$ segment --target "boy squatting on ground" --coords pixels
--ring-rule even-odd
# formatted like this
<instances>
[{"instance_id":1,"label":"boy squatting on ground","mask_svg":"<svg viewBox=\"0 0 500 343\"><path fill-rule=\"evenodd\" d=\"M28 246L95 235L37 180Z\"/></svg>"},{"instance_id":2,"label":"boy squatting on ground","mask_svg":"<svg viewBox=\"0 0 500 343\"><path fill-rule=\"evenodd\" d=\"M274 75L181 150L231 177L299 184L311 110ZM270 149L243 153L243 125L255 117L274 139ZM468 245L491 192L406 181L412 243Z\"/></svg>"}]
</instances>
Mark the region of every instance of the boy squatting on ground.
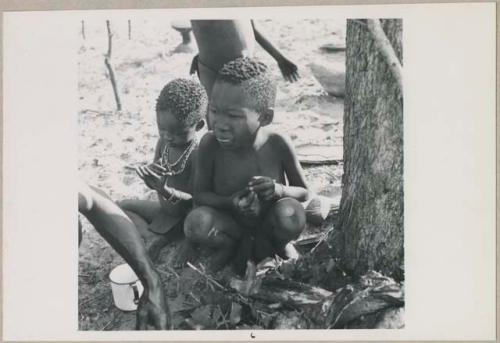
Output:
<instances>
[{"instance_id":1,"label":"boy squatting on ground","mask_svg":"<svg viewBox=\"0 0 500 343\"><path fill-rule=\"evenodd\" d=\"M172 239L172 235L182 234L182 226L185 216L192 207L193 162L196 157L198 145L194 133L203 127L208 100L204 88L197 82L185 79L175 79L167 84L162 90L157 100L156 107L157 124L160 136L156 145L153 163L139 167L135 170L149 188L157 191L159 201L143 200L125 200L118 203L134 223L145 240L150 254L154 260L162 247ZM167 235L170 230L171 234Z\"/></svg>"},{"instance_id":2,"label":"boy squatting on ground","mask_svg":"<svg viewBox=\"0 0 500 343\"><path fill-rule=\"evenodd\" d=\"M290 241L296 239L305 228L306 220L305 211L300 202L307 200L309 195L302 169L289 139L265 127L272 122L274 113L273 109L276 92L276 85L268 73L266 65L248 57L243 57L225 64L220 70L213 88L209 112L213 122L213 131L209 132L201 139L196 168L194 191L194 200L197 206L187 217L184 224L184 232L190 241L214 248L215 252L210 266L214 271L222 268L233 256L236 250L235 268L241 272L249 258L257 262L276 253L285 258L298 256Z\"/></svg>"}]
</instances>

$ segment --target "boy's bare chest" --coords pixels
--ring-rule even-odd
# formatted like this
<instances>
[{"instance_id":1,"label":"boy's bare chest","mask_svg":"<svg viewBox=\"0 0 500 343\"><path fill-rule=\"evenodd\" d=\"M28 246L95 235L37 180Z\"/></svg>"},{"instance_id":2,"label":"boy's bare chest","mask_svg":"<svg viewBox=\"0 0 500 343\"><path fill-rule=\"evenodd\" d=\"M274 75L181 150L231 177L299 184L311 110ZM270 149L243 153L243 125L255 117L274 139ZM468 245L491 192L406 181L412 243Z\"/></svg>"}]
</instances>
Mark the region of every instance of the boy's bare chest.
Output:
<instances>
[{"instance_id":1,"label":"boy's bare chest","mask_svg":"<svg viewBox=\"0 0 500 343\"><path fill-rule=\"evenodd\" d=\"M250 154L223 153L216 157L214 175L214 189L216 193L223 195L230 195L246 187L248 183L253 176L267 176L281 182L283 178L283 170L281 160L275 156L271 156L265 152L260 153L254 152Z\"/></svg>"}]
</instances>

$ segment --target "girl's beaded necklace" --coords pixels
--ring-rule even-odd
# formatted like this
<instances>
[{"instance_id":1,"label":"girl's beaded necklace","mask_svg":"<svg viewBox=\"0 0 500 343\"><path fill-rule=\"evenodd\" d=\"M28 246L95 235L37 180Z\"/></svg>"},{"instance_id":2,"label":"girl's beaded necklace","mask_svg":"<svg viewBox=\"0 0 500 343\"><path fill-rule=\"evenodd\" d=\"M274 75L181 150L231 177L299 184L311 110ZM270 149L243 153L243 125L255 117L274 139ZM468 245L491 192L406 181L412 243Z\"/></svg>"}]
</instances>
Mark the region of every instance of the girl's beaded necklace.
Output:
<instances>
[{"instance_id":1,"label":"girl's beaded necklace","mask_svg":"<svg viewBox=\"0 0 500 343\"><path fill-rule=\"evenodd\" d=\"M170 146L167 144L164 148L160 160L160 165L167 169L163 185L167 187L168 177L181 174L185 169L188 160L197 143L196 139L193 139L189 146L186 148L180 156L175 162L171 163L169 161ZM174 205L180 200L175 198L173 193L171 197L166 200ZM176 168L179 164L181 166Z\"/></svg>"},{"instance_id":2,"label":"girl's beaded necklace","mask_svg":"<svg viewBox=\"0 0 500 343\"><path fill-rule=\"evenodd\" d=\"M170 147L167 143L164 148L161 156L160 161L161 166L167 169L167 175L170 176L181 174L184 170L191 154L197 144L196 139L193 139L187 148L183 152L175 162L171 163L169 161ZM180 165L180 167L176 167Z\"/></svg>"}]
</instances>

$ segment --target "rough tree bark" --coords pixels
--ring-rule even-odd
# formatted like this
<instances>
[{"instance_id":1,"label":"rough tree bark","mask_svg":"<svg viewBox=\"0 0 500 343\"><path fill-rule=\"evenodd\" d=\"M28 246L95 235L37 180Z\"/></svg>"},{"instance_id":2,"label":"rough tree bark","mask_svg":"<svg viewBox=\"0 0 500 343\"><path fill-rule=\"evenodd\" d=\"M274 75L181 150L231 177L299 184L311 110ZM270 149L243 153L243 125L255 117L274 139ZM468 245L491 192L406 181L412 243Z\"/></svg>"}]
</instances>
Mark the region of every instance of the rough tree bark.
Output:
<instances>
[{"instance_id":1,"label":"rough tree bark","mask_svg":"<svg viewBox=\"0 0 500 343\"><path fill-rule=\"evenodd\" d=\"M340 245L341 257L345 268L359 275L371 269L390 275L402 266L404 257L403 236L403 105L402 90L390 68L387 60L370 33L366 20L348 20L346 39L346 88L344 122L344 164L343 187L338 224L340 231L340 241L332 242ZM400 62L402 62L402 21L398 19L381 20L382 28L393 47Z\"/></svg>"}]
</instances>

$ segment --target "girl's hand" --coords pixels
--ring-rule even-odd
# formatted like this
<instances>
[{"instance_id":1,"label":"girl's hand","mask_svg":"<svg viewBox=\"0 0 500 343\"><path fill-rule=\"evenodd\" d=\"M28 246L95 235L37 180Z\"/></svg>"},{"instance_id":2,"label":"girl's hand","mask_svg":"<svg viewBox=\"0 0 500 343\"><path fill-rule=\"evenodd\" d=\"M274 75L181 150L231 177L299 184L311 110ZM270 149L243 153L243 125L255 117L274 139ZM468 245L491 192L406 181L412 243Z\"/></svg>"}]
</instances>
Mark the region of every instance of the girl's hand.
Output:
<instances>
[{"instance_id":1,"label":"girl's hand","mask_svg":"<svg viewBox=\"0 0 500 343\"><path fill-rule=\"evenodd\" d=\"M167 175L168 172L166 168L157 163L152 163L147 166L152 172L153 172L158 175L163 176Z\"/></svg>"},{"instance_id":2,"label":"girl's hand","mask_svg":"<svg viewBox=\"0 0 500 343\"><path fill-rule=\"evenodd\" d=\"M147 165L143 166L140 166L136 168L136 172L138 175L146 184L150 189L157 190L161 189L161 187L163 187L164 180L164 176L160 174L159 174L155 171L160 170L153 167L151 169L151 165Z\"/></svg>"}]
</instances>

